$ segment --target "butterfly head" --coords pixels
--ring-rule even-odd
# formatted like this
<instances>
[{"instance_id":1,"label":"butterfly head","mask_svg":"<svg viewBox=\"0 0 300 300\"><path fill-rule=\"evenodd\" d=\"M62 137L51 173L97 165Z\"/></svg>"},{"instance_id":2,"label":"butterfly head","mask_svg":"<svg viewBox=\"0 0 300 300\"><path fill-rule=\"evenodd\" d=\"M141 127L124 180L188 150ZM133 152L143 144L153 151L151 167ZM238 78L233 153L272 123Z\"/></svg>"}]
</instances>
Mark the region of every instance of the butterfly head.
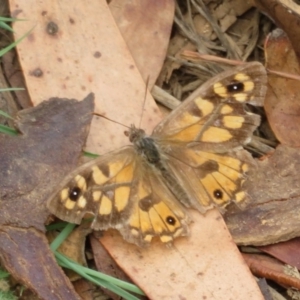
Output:
<instances>
[{"instance_id":1,"label":"butterfly head","mask_svg":"<svg viewBox=\"0 0 300 300\"><path fill-rule=\"evenodd\" d=\"M135 125L132 124L128 131L125 131L124 134L129 137L129 141L134 144L138 143L140 140L146 136L146 134L144 130L139 128L136 128Z\"/></svg>"}]
</instances>

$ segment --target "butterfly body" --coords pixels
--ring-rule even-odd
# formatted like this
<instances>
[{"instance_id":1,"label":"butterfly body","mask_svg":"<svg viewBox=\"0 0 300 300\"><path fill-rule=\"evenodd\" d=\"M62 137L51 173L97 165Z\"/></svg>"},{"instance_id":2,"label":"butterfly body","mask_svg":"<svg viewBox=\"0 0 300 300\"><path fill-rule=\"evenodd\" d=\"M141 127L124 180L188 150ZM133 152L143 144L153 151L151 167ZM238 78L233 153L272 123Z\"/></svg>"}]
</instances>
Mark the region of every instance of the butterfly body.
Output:
<instances>
[{"instance_id":1,"label":"butterfly body","mask_svg":"<svg viewBox=\"0 0 300 300\"><path fill-rule=\"evenodd\" d=\"M246 194L241 186L245 180L245 174L251 164L246 156L241 157L237 151L251 139L251 135L260 122L260 117L245 111L245 104L262 105L266 89L266 78L265 69L258 63L251 63L220 74L206 83L168 116L156 126L151 136L147 136L143 130L132 126L126 134L132 144L102 156L80 167L67 176L59 188L48 201L48 209L61 219L78 224L87 212L95 215L91 227L97 230L102 229L115 228L119 230L125 239L140 246L148 245L154 237L159 237L162 242L171 243L175 237L188 235L189 231L188 227L189 219L185 207L191 207L203 213L214 206L222 209L232 201L240 205L246 201Z\"/></svg>"}]
</instances>

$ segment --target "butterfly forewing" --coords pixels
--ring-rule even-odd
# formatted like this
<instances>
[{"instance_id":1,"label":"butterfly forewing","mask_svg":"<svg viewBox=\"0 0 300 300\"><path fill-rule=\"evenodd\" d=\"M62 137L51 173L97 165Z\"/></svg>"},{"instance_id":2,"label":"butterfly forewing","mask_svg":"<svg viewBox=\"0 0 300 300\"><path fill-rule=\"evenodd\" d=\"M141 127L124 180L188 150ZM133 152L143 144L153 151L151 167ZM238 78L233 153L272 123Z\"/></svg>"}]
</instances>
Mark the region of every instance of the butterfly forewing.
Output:
<instances>
[{"instance_id":1,"label":"butterfly forewing","mask_svg":"<svg viewBox=\"0 0 300 300\"><path fill-rule=\"evenodd\" d=\"M100 157L83 165L68 175L59 187L59 192L54 194L50 199L48 203L49 210L58 217L66 221L79 224L84 216L88 213L97 216L97 222L92 223L92 227L99 229L105 229L111 227L115 227L122 222L124 218L130 214L131 204L129 200L131 188L134 180L134 174L136 167L135 152L132 146L122 148L122 149Z\"/></svg>"},{"instance_id":2,"label":"butterfly forewing","mask_svg":"<svg viewBox=\"0 0 300 300\"><path fill-rule=\"evenodd\" d=\"M190 96L183 104L178 107L157 126L153 132L153 136L157 141L162 140L166 143L180 143L185 147L191 143L199 145L199 148L215 152L224 152L249 142L252 133L260 123L260 117L254 114L247 113L245 110L245 104L251 104L262 105L266 89L266 72L262 65L258 63L251 63L236 68L234 73L231 70L224 72L208 81Z\"/></svg>"},{"instance_id":3,"label":"butterfly forewing","mask_svg":"<svg viewBox=\"0 0 300 300\"><path fill-rule=\"evenodd\" d=\"M148 245L154 237L159 237L164 243L171 242L175 236L183 236L188 234L188 218L184 209L167 187L161 184L162 180L159 175L150 168L145 167L142 159L134 153L134 148L130 146L94 160L82 166L69 175L61 185L60 192L56 194L48 205L50 211L58 217L69 222L79 224L86 213L94 216L91 227L96 230L104 230L110 228L117 228L125 239L140 246Z\"/></svg>"}]
</instances>

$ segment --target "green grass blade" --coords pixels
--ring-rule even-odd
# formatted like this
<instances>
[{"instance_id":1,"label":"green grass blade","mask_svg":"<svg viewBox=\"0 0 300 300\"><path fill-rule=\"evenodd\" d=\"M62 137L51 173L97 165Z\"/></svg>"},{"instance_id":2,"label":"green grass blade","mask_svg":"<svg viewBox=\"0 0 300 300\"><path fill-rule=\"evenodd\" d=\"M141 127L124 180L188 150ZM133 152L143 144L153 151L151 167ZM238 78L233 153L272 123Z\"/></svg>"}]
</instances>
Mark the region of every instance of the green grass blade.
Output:
<instances>
[{"instance_id":1,"label":"green grass blade","mask_svg":"<svg viewBox=\"0 0 300 300\"><path fill-rule=\"evenodd\" d=\"M13 48L19 43L27 36L29 35L32 30L32 29L30 30L17 40L1 50L0 51L0 57L2 56Z\"/></svg>"},{"instance_id":2,"label":"green grass blade","mask_svg":"<svg viewBox=\"0 0 300 300\"><path fill-rule=\"evenodd\" d=\"M62 243L69 235L74 229L76 225L75 224L67 223L67 224L57 237L53 240L50 246L50 247L53 252L57 250Z\"/></svg>"},{"instance_id":3,"label":"green grass blade","mask_svg":"<svg viewBox=\"0 0 300 300\"><path fill-rule=\"evenodd\" d=\"M9 135L14 136L18 135L18 132L14 129L10 127L0 124L0 133L3 133Z\"/></svg>"},{"instance_id":4,"label":"green grass blade","mask_svg":"<svg viewBox=\"0 0 300 300\"><path fill-rule=\"evenodd\" d=\"M26 19L19 19L15 18L7 17L0 16L0 21L5 22L12 22L19 21L23 21Z\"/></svg>"},{"instance_id":5,"label":"green grass blade","mask_svg":"<svg viewBox=\"0 0 300 300\"><path fill-rule=\"evenodd\" d=\"M12 119L13 119L10 115L5 112L1 110L0 111L0 115L1 115L7 118Z\"/></svg>"},{"instance_id":6,"label":"green grass blade","mask_svg":"<svg viewBox=\"0 0 300 300\"><path fill-rule=\"evenodd\" d=\"M0 20L0 26L1 28L11 32L14 32L12 28L7 24L4 22Z\"/></svg>"},{"instance_id":7,"label":"green grass blade","mask_svg":"<svg viewBox=\"0 0 300 300\"><path fill-rule=\"evenodd\" d=\"M88 280L96 284L108 289L126 299L135 300L139 299L127 292L128 291L141 295L145 294L135 285L115 278L94 270L88 268L80 265L76 262L72 260L60 253L56 251L61 244L68 236L72 231L76 225L68 223L61 232L53 241L50 246L55 255L57 259L58 264L63 267L68 268L72 270ZM62 225L60 223L60 228Z\"/></svg>"},{"instance_id":8,"label":"green grass blade","mask_svg":"<svg viewBox=\"0 0 300 300\"><path fill-rule=\"evenodd\" d=\"M14 295L12 291L6 291L0 290L0 300L17 300L18 298Z\"/></svg>"},{"instance_id":9,"label":"green grass blade","mask_svg":"<svg viewBox=\"0 0 300 300\"><path fill-rule=\"evenodd\" d=\"M25 88L22 88L12 87L10 88L0 88L0 92L17 91L25 90Z\"/></svg>"},{"instance_id":10,"label":"green grass blade","mask_svg":"<svg viewBox=\"0 0 300 300\"><path fill-rule=\"evenodd\" d=\"M111 279L117 280L118 279L102 274L99 272L93 271L99 274L98 275L97 277L90 275L87 272L88 268L83 267L79 265L75 262L66 257L60 253L55 251L55 255L57 259L61 266L68 268L74 271L83 277L90 281L94 283L110 290L119 295L125 299L130 300L140 300L137 297L129 293L120 287L114 284L112 284ZM139 292L139 294L143 294L143 292L136 287L135 286L135 290ZM102 279L103 275L108 278L109 277L110 277L109 281ZM130 284L128 283L128 285L132 285Z\"/></svg>"},{"instance_id":11,"label":"green grass blade","mask_svg":"<svg viewBox=\"0 0 300 300\"><path fill-rule=\"evenodd\" d=\"M11 275L6 271L2 269L0 269L0 279L3 279L8 277L9 276Z\"/></svg>"},{"instance_id":12,"label":"green grass blade","mask_svg":"<svg viewBox=\"0 0 300 300\"><path fill-rule=\"evenodd\" d=\"M84 156L92 158L96 158L100 156L98 154L90 153L92 152L83 151Z\"/></svg>"}]
</instances>

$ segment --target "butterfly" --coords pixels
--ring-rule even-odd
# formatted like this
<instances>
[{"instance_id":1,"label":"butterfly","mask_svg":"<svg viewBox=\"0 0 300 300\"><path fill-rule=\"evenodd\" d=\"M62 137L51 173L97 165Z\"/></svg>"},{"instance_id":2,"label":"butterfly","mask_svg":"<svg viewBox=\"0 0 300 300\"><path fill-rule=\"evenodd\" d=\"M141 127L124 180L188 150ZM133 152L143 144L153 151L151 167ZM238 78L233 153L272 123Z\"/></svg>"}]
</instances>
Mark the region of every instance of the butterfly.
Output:
<instances>
[{"instance_id":1,"label":"butterfly","mask_svg":"<svg viewBox=\"0 0 300 300\"><path fill-rule=\"evenodd\" d=\"M260 123L260 116L246 111L246 104L262 106L267 88L267 80L265 68L259 62L252 62L221 73L206 82L157 125L150 136L145 135L145 131L132 125L126 134L132 144L101 156L79 167L68 175L46 203L48 208L56 217L69 222L79 224L87 213L95 215L90 227L96 230L117 229L127 241L142 246L149 245L152 239L157 237L164 243L171 243L176 237L189 235L189 219L186 208L193 208L204 214L208 209L216 207L222 210L231 202L241 205L247 198L242 186L246 178L246 173L250 166L246 159L239 158L236 150L249 142L254 131Z\"/></svg>"}]
</instances>

